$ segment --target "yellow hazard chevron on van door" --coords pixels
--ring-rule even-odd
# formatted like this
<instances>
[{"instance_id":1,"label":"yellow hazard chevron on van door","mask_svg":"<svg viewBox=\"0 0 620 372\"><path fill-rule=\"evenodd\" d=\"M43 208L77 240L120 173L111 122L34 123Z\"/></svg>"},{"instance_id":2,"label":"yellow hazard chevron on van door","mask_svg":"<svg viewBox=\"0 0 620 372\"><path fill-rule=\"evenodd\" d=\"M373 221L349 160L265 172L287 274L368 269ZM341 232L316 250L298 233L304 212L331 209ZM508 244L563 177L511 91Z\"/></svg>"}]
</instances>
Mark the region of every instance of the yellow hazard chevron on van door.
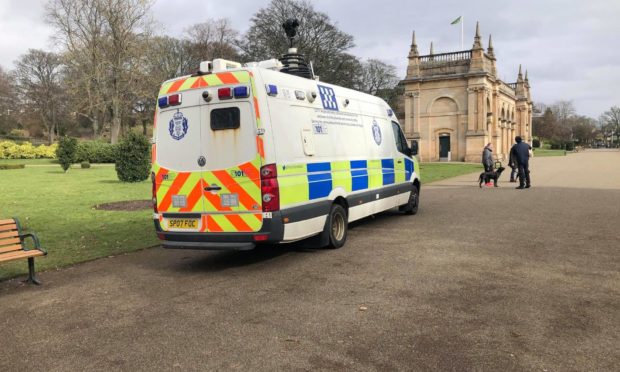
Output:
<instances>
[{"instance_id":1,"label":"yellow hazard chevron on van door","mask_svg":"<svg viewBox=\"0 0 620 372\"><path fill-rule=\"evenodd\" d=\"M261 158L257 156L253 161L222 170L199 172L174 172L161 167L156 162L153 166L153 172L155 176L155 190L157 198L157 208L159 213L199 213L203 214L201 231L216 232L252 232L259 231L263 222L262 212L259 167ZM227 195L235 194L238 199L238 206L224 206L222 202L222 195ZM185 197L185 206L174 206L173 197L179 195ZM222 188L214 193L205 191L205 186L215 184Z\"/></svg>"},{"instance_id":2,"label":"yellow hazard chevron on van door","mask_svg":"<svg viewBox=\"0 0 620 372\"><path fill-rule=\"evenodd\" d=\"M169 81L163 84L159 92L159 96L161 96L177 92L193 89L231 84L246 84L250 82L250 74L246 71L237 71L235 72L224 72L215 74L211 74L186 78L181 78L173 81Z\"/></svg>"}]
</instances>

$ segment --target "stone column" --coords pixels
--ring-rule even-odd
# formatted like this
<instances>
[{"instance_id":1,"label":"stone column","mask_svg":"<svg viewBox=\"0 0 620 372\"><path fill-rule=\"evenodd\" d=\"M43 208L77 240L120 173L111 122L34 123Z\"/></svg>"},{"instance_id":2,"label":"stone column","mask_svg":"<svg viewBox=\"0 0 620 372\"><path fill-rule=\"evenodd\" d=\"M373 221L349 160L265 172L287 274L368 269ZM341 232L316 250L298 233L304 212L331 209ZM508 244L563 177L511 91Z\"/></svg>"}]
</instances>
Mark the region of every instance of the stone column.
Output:
<instances>
[{"instance_id":1,"label":"stone column","mask_svg":"<svg viewBox=\"0 0 620 372\"><path fill-rule=\"evenodd\" d=\"M414 131L413 128L413 92L410 91L405 93L405 103L404 101L405 109L405 117L404 130L406 137L411 137Z\"/></svg>"},{"instance_id":2,"label":"stone column","mask_svg":"<svg viewBox=\"0 0 620 372\"><path fill-rule=\"evenodd\" d=\"M468 88L468 101L467 99L468 107L468 132L476 132L476 121L477 117L476 116L477 94L477 88Z\"/></svg>"},{"instance_id":3,"label":"stone column","mask_svg":"<svg viewBox=\"0 0 620 372\"><path fill-rule=\"evenodd\" d=\"M413 91L412 94L413 119L412 121L413 137L419 140L420 136L420 91Z\"/></svg>"}]
</instances>

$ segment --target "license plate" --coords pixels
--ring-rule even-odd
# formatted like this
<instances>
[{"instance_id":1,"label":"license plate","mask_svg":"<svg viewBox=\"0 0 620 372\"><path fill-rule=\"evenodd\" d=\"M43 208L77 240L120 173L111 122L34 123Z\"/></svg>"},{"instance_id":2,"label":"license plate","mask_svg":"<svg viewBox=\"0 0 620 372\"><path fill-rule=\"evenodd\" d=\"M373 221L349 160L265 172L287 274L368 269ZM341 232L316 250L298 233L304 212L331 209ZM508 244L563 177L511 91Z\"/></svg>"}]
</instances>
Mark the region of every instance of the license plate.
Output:
<instances>
[{"instance_id":1,"label":"license plate","mask_svg":"<svg viewBox=\"0 0 620 372\"><path fill-rule=\"evenodd\" d=\"M194 219L168 219L168 228L171 229L198 229L198 221L200 220Z\"/></svg>"}]
</instances>

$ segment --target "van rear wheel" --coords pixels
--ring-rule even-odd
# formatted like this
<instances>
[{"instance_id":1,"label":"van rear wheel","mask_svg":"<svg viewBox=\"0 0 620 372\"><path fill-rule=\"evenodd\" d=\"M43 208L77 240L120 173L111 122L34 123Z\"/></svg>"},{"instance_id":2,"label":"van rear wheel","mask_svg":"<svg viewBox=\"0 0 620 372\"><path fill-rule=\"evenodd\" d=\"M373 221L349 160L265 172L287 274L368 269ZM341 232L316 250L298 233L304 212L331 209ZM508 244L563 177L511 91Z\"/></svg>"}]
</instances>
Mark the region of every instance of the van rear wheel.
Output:
<instances>
[{"instance_id":1,"label":"van rear wheel","mask_svg":"<svg viewBox=\"0 0 620 372\"><path fill-rule=\"evenodd\" d=\"M331 208L330 212L326 226L327 231L329 235L329 241L328 248L340 248L345 244L347 236L348 230L348 220L346 211L341 205L337 204L333 204Z\"/></svg>"}]
</instances>

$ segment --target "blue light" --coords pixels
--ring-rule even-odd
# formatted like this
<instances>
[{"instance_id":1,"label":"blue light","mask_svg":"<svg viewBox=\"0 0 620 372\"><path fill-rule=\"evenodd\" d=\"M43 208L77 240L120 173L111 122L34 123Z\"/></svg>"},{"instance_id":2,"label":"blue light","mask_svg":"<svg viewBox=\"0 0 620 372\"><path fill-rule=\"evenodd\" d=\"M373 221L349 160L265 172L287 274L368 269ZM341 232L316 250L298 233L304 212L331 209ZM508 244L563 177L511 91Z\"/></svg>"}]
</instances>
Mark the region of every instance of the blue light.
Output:
<instances>
[{"instance_id":1,"label":"blue light","mask_svg":"<svg viewBox=\"0 0 620 372\"><path fill-rule=\"evenodd\" d=\"M168 106L168 98L167 96L165 97L160 97L158 100L158 104L159 108L163 108Z\"/></svg>"},{"instance_id":2,"label":"blue light","mask_svg":"<svg viewBox=\"0 0 620 372\"><path fill-rule=\"evenodd\" d=\"M248 87L246 86L238 86L233 89L235 99L236 98L247 98L249 95Z\"/></svg>"},{"instance_id":3,"label":"blue light","mask_svg":"<svg viewBox=\"0 0 620 372\"><path fill-rule=\"evenodd\" d=\"M277 87L277 86L269 84L267 84L266 87L267 94L270 96L275 96L278 94Z\"/></svg>"}]
</instances>

